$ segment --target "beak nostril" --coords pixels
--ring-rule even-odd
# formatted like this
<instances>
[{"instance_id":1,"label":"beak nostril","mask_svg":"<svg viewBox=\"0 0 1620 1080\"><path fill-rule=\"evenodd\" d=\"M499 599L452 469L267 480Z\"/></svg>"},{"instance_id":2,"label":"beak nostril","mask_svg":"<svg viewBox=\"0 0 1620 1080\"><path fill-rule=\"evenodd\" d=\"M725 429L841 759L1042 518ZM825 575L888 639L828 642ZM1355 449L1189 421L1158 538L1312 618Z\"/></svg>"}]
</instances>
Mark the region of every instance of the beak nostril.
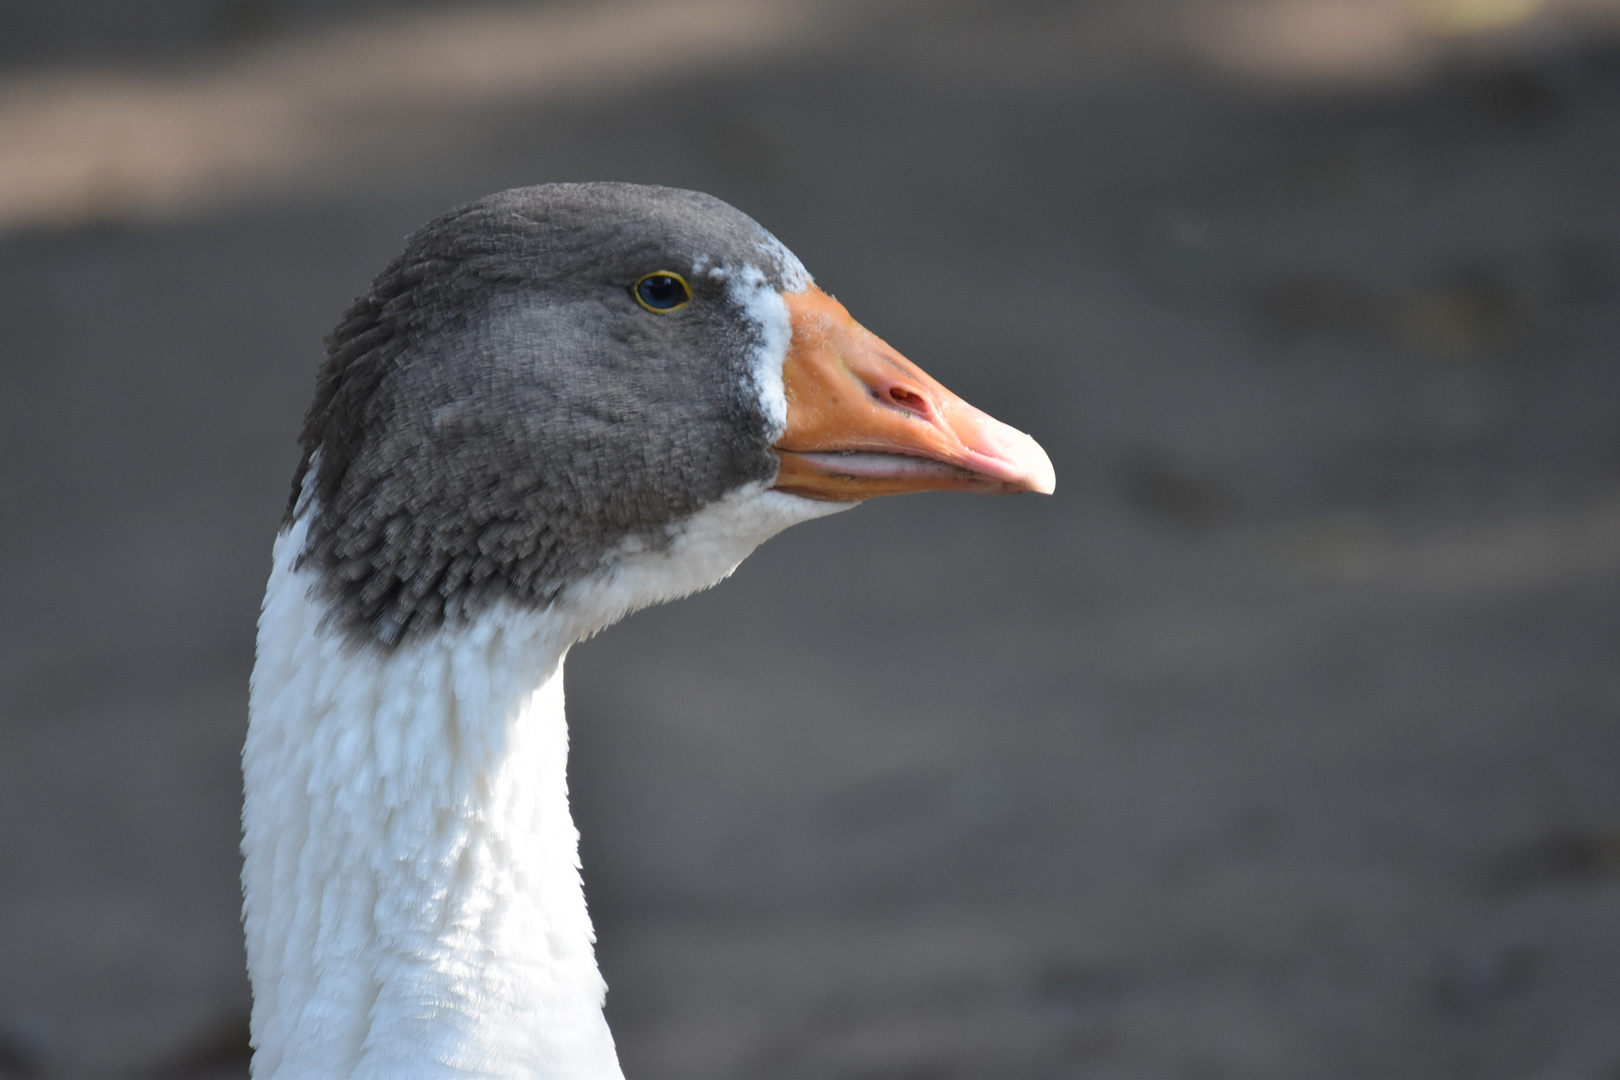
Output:
<instances>
[{"instance_id":1,"label":"beak nostril","mask_svg":"<svg viewBox=\"0 0 1620 1080\"><path fill-rule=\"evenodd\" d=\"M898 386L890 386L885 391L883 396L890 404L921 417L926 417L930 415L927 399L914 391Z\"/></svg>"}]
</instances>

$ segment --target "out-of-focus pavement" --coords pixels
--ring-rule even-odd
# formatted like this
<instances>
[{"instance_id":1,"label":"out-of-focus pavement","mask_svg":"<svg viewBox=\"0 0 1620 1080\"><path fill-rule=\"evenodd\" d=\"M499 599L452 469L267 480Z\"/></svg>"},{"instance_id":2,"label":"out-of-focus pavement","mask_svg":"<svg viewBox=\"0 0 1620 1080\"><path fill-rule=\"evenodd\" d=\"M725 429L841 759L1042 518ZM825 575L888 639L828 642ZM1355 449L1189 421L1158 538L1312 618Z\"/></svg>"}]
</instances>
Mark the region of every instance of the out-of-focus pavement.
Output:
<instances>
[{"instance_id":1,"label":"out-of-focus pavement","mask_svg":"<svg viewBox=\"0 0 1620 1080\"><path fill-rule=\"evenodd\" d=\"M414 227L448 205L513 184L618 178L700 188L732 201L778 234L859 319L972 402L1038 436L1058 468L1056 496L887 500L783 534L715 592L637 616L571 657L572 780L614 1029L632 1076L1616 1077L1620 1069L1620 69L1614 4L1518 0L1159 0L804 4L764 0L419 7L242 2L95 5L0 12L0 560L0 1075L238 1075L246 992L237 919L239 770L254 619L323 334Z\"/></svg>"}]
</instances>

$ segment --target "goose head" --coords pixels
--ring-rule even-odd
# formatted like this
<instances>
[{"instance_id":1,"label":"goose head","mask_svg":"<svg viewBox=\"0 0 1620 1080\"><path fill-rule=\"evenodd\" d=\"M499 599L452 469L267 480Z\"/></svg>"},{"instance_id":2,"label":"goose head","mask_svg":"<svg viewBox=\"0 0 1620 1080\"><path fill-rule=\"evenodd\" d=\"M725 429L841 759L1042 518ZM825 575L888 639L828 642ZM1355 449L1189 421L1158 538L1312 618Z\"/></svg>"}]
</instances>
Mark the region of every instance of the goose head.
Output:
<instances>
[{"instance_id":1,"label":"goose head","mask_svg":"<svg viewBox=\"0 0 1620 1080\"><path fill-rule=\"evenodd\" d=\"M880 495L937 489L1001 492L1053 490L1053 466L1034 440L971 407L854 320L770 233L720 200L694 192L618 184L580 184L514 190L462 207L422 228L336 329L301 438L304 452L287 518L312 510L304 559L319 572L336 621L350 633L386 647L474 617L497 599L539 609L581 593L631 556L672 552L699 512L724 505L728 536L687 548L699 566L667 564L584 620L587 633L634 609L711 585L762 540L784 526Z\"/></svg>"}]
</instances>

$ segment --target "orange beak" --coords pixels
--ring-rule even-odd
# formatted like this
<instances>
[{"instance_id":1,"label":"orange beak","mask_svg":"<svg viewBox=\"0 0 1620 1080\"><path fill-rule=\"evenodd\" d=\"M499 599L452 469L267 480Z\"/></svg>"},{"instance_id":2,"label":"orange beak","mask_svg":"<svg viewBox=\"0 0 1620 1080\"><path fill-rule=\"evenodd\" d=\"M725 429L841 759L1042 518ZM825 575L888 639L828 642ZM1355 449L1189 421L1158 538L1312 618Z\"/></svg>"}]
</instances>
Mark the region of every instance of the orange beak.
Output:
<instances>
[{"instance_id":1,"label":"orange beak","mask_svg":"<svg viewBox=\"0 0 1620 1080\"><path fill-rule=\"evenodd\" d=\"M1033 439L967 404L854 320L840 303L813 285L807 291L784 295L791 315L792 341L782 370L788 422L774 448L780 460L776 489L824 501L858 501L877 496L927 490L962 490L998 493L1033 491L1051 494L1056 479L1049 457Z\"/></svg>"}]
</instances>

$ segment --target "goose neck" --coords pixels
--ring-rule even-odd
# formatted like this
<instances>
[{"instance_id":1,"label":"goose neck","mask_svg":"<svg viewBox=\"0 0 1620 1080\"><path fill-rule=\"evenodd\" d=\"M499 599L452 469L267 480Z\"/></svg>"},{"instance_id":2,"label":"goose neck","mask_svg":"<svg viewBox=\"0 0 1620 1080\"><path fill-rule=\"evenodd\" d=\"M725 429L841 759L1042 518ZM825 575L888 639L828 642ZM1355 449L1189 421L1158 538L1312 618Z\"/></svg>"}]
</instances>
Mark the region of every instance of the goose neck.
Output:
<instances>
[{"instance_id":1,"label":"goose neck","mask_svg":"<svg viewBox=\"0 0 1620 1080\"><path fill-rule=\"evenodd\" d=\"M244 917L254 994L255 1075L619 1076L618 1064L601 1010L606 989L597 968L567 796L567 745L562 669L570 635L544 615L496 606L468 623L385 652L356 648L325 628L318 590L293 557L303 543L297 523L280 538L261 622L244 759Z\"/></svg>"}]
</instances>

